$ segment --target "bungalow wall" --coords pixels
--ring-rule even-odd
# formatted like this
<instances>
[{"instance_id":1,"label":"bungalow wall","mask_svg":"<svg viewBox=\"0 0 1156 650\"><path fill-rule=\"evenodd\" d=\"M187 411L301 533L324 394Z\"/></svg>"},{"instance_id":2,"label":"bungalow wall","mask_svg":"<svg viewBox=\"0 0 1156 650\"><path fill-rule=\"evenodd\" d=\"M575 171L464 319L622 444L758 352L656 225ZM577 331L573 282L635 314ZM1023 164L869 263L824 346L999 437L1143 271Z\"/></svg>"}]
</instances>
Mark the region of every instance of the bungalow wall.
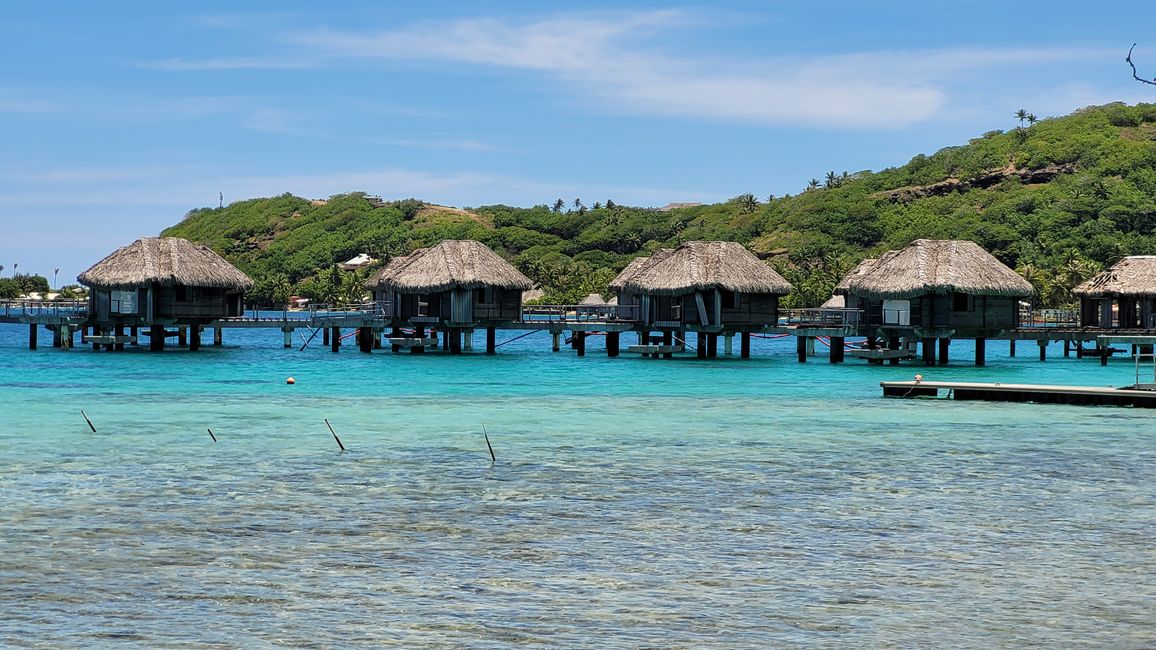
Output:
<instances>
[{"instance_id":1,"label":"bungalow wall","mask_svg":"<svg viewBox=\"0 0 1156 650\"><path fill-rule=\"evenodd\" d=\"M96 320L101 322L148 323L158 320L214 320L219 318L243 315L243 297L241 293L218 288L152 285L152 287L125 290L93 288L90 292L89 307Z\"/></svg>"},{"instance_id":2,"label":"bungalow wall","mask_svg":"<svg viewBox=\"0 0 1156 650\"><path fill-rule=\"evenodd\" d=\"M648 295L650 322L660 326L666 324L679 327L692 326L743 326L758 327L777 324L779 295L769 294L747 294L708 290L675 296L659 295Z\"/></svg>"},{"instance_id":3,"label":"bungalow wall","mask_svg":"<svg viewBox=\"0 0 1156 650\"><path fill-rule=\"evenodd\" d=\"M854 303L849 299L847 304L856 304L863 308L865 324L872 327L902 327L968 330L983 330L1010 329L1018 326L1019 315L1018 299L1014 297L976 295L958 293L945 295L931 294L915 297L909 300L885 300L860 296Z\"/></svg>"},{"instance_id":4,"label":"bungalow wall","mask_svg":"<svg viewBox=\"0 0 1156 650\"><path fill-rule=\"evenodd\" d=\"M1127 296L1129 297L1081 298L1080 305L1080 326L1110 329L1156 329L1156 297L1142 296Z\"/></svg>"},{"instance_id":5,"label":"bungalow wall","mask_svg":"<svg viewBox=\"0 0 1156 650\"><path fill-rule=\"evenodd\" d=\"M456 289L430 294L397 293L395 316L402 321L408 321L416 317L437 319L442 322L462 324L497 322L508 322L521 320L521 290L485 287L472 290ZM375 300L388 300L391 292L375 292Z\"/></svg>"}]
</instances>

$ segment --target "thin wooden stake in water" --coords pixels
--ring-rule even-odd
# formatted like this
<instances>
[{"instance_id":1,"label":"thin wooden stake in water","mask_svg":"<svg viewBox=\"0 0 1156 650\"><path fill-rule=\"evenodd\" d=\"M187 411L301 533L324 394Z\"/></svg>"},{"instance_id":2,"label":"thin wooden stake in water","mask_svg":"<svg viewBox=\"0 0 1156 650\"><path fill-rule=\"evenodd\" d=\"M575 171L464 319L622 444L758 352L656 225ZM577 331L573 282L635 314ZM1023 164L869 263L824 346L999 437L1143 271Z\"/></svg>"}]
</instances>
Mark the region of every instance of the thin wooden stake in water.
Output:
<instances>
[{"instance_id":1,"label":"thin wooden stake in water","mask_svg":"<svg viewBox=\"0 0 1156 650\"><path fill-rule=\"evenodd\" d=\"M346 449L337 435L327 418L324 420L326 424L342 452L346 452Z\"/></svg>"},{"instance_id":2,"label":"thin wooden stake in water","mask_svg":"<svg viewBox=\"0 0 1156 650\"><path fill-rule=\"evenodd\" d=\"M83 410L81 410L81 413L91 430L95 434L96 430L93 424Z\"/></svg>"},{"instance_id":3,"label":"thin wooden stake in water","mask_svg":"<svg viewBox=\"0 0 1156 650\"><path fill-rule=\"evenodd\" d=\"M217 440L211 429L207 429L208 432L214 443L218 442L217 441Z\"/></svg>"},{"instance_id":4,"label":"thin wooden stake in water","mask_svg":"<svg viewBox=\"0 0 1156 650\"><path fill-rule=\"evenodd\" d=\"M490 453L491 454L492 462L496 463L496 457L493 450L492 446L488 438L488 433L485 428L484 423L482 426L484 434L485 439Z\"/></svg>"}]
</instances>

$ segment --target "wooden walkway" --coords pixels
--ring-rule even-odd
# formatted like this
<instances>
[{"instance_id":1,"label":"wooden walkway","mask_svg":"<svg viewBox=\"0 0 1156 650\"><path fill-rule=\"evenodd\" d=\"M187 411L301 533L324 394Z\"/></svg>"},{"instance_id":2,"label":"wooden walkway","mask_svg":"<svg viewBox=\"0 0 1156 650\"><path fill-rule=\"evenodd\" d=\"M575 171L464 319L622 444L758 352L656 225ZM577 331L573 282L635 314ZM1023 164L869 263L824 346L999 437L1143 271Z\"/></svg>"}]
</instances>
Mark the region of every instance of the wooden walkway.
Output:
<instances>
[{"instance_id":1,"label":"wooden walkway","mask_svg":"<svg viewBox=\"0 0 1156 650\"><path fill-rule=\"evenodd\" d=\"M973 400L1007 402L1026 402L1050 404L1107 405L1156 408L1156 390L1140 390L1127 388L1022 384L921 381L880 381L884 397L908 398L919 397L944 397L957 400Z\"/></svg>"}]
</instances>

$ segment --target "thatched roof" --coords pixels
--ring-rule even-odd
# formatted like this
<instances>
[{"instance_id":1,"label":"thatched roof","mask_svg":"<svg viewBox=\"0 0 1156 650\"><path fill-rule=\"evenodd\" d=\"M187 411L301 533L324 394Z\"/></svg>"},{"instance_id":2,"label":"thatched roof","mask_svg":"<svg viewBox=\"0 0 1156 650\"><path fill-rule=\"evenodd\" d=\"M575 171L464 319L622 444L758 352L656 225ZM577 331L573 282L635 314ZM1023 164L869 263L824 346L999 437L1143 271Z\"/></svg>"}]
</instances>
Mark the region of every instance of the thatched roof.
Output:
<instances>
[{"instance_id":1,"label":"thatched roof","mask_svg":"<svg viewBox=\"0 0 1156 650\"><path fill-rule=\"evenodd\" d=\"M611 298L611 301L604 300L600 294L594 293L589 294L579 302L579 305L584 306L610 306L618 304L616 298Z\"/></svg>"},{"instance_id":2,"label":"thatched roof","mask_svg":"<svg viewBox=\"0 0 1156 650\"><path fill-rule=\"evenodd\" d=\"M608 287L611 291L622 291L626 283L641 271L657 263L674 252L674 249L663 248L658 250L650 256L642 256L634 258L609 284Z\"/></svg>"},{"instance_id":3,"label":"thatched roof","mask_svg":"<svg viewBox=\"0 0 1156 650\"><path fill-rule=\"evenodd\" d=\"M846 299L845 295L833 295L819 307L822 309L842 309L846 308Z\"/></svg>"},{"instance_id":4,"label":"thatched roof","mask_svg":"<svg viewBox=\"0 0 1156 650\"><path fill-rule=\"evenodd\" d=\"M743 246L734 242L710 241L689 241L659 260L646 266L623 282L623 289L630 292L663 295L679 295L706 289L719 289L750 294L770 294L783 295L790 292L792 286L773 269L761 261Z\"/></svg>"},{"instance_id":5,"label":"thatched roof","mask_svg":"<svg viewBox=\"0 0 1156 650\"><path fill-rule=\"evenodd\" d=\"M522 299L523 303L533 300L539 300L545 296L545 291L539 287L536 287L522 292Z\"/></svg>"},{"instance_id":6,"label":"thatched roof","mask_svg":"<svg viewBox=\"0 0 1156 650\"><path fill-rule=\"evenodd\" d=\"M835 296L843 296L847 295L850 281L864 275L873 269L876 264L897 254L899 251L888 251L879 258L869 258L863 260L855 267L833 288L832 293Z\"/></svg>"},{"instance_id":7,"label":"thatched roof","mask_svg":"<svg viewBox=\"0 0 1156 650\"><path fill-rule=\"evenodd\" d=\"M115 251L78 276L78 281L86 286L103 289L125 289L142 288L152 284L215 288L244 291L254 287L251 279L219 255L206 246L195 244L182 238L173 237L151 238L140 239Z\"/></svg>"},{"instance_id":8,"label":"thatched roof","mask_svg":"<svg viewBox=\"0 0 1156 650\"><path fill-rule=\"evenodd\" d=\"M864 273L846 278L846 292L876 299L909 299L920 295L960 293L976 295L1022 297L1030 296L1035 292L1029 283L974 242L957 240L935 240L919 239L892 255L884 255Z\"/></svg>"},{"instance_id":9,"label":"thatched roof","mask_svg":"<svg viewBox=\"0 0 1156 650\"><path fill-rule=\"evenodd\" d=\"M1128 296L1156 296L1156 256L1129 256L1074 288L1072 294L1083 297L1098 298Z\"/></svg>"},{"instance_id":10,"label":"thatched roof","mask_svg":"<svg viewBox=\"0 0 1156 650\"><path fill-rule=\"evenodd\" d=\"M436 293L456 288L471 289L490 286L506 289L527 290L532 287L532 282L506 261L479 241L446 240L430 248L417 250L403 258L395 258L365 284L369 288L391 287L403 293Z\"/></svg>"}]
</instances>

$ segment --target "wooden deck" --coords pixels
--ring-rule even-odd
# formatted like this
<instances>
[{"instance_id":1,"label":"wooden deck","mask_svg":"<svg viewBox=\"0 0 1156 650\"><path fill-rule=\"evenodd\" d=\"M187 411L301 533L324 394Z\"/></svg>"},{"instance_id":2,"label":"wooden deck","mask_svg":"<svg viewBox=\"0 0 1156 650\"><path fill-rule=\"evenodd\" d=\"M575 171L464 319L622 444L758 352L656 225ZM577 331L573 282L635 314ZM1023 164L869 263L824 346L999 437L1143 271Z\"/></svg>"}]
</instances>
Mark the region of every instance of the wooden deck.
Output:
<instances>
[{"instance_id":1,"label":"wooden deck","mask_svg":"<svg viewBox=\"0 0 1156 650\"><path fill-rule=\"evenodd\" d=\"M1053 385L921 381L882 381L883 397L909 398L914 397L944 397L959 400L972 400L1010 402L1026 402L1050 404L1107 405L1156 408L1156 391L1127 388Z\"/></svg>"}]
</instances>

